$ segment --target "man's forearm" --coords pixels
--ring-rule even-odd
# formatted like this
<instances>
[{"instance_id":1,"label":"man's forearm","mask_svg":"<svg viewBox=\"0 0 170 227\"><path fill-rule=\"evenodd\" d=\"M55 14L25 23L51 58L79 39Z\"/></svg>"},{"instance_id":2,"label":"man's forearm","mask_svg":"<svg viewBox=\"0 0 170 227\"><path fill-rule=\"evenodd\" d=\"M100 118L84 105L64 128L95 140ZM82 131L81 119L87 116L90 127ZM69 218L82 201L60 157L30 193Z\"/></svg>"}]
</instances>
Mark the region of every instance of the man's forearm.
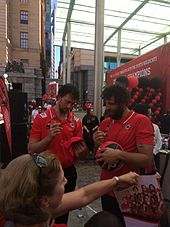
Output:
<instances>
[{"instance_id":1,"label":"man's forearm","mask_svg":"<svg viewBox=\"0 0 170 227\"><path fill-rule=\"evenodd\" d=\"M28 147L28 152L31 153L40 153L47 149L47 147L52 140L53 138L48 136L39 141L34 142L30 141Z\"/></svg>"},{"instance_id":2,"label":"man's forearm","mask_svg":"<svg viewBox=\"0 0 170 227\"><path fill-rule=\"evenodd\" d=\"M119 160L124 162L130 165L132 165L139 168L145 168L149 166L152 162L152 158L147 156L146 154L139 153L135 153L121 152L119 155Z\"/></svg>"}]
</instances>

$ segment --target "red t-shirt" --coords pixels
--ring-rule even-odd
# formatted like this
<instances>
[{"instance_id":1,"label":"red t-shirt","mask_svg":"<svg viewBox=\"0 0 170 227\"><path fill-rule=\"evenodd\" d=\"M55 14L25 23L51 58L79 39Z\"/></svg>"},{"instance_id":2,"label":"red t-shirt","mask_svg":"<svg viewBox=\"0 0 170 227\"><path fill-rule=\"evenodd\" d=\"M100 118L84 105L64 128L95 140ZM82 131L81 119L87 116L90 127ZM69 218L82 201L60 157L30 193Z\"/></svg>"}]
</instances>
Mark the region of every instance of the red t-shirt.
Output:
<instances>
[{"instance_id":1,"label":"red t-shirt","mask_svg":"<svg viewBox=\"0 0 170 227\"><path fill-rule=\"evenodd\" d=\"M73 137L82 137L82 127L81 120L72 112L69 113L67 118L63 121L57 117L54 111L54 107L53 107L36 116L31 130L30 137L31 139L40 141L41 140L47 136L48 136L49 132L49 127L51 122L54 121L57 123L61 123L62 125L62 129L61 133L57 134L53 140L51 142L46 148L58 157L60 161L63 168L67 168L75 163L76 157L74 152L72 146L65 146L66 142L66 141L70 141Z\"/></svg>"},{"instance_id":2,"label":"red t-shirt","mask_svg":"<svg viewBox=\"0 0 170 227\"><path fill-rule=\"evenodd\" d=\"M137 149L137 145L140 144L154 144L154 133L153 126L149 118L141 114L138 114L133 111L130 111L126 117L118 121L116 121L110 118L107 118L101 122L100 126L100 130L101 130L107 133L107 135L105 141L112 141L116 142L121 145L125 152L135 153L138 152ZM133 166L126 163L122 163L124 164L120 170L120 168L112 170L111 171L102 169L101 175L101 179L109 179L115 176L118 176L129 172L130 171L134 171L138 173L139 173L139 169ZM115 194L111 193L107 193L113 196Z\"/></svg>"}]
</instances>

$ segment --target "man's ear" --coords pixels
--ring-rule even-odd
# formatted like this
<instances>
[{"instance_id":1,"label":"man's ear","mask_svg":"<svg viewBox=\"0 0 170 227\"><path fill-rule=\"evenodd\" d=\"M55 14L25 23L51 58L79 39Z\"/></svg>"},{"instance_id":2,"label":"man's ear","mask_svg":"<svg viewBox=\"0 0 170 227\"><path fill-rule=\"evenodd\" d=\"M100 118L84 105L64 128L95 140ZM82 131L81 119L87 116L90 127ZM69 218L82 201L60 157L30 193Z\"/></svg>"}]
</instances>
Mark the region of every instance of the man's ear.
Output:
<instances>
[{"instance_id":1,"label":"man's ear","mask_svg":"<svg viewBox=\"0 0 170 227\"><path fill-rule=\"evenodd\" d=\"M50 200L48 196L42 196L41 200L40 200L43 206L44 205L45 207L49 207L49 202Z\"/></svg>"}]
</instances>

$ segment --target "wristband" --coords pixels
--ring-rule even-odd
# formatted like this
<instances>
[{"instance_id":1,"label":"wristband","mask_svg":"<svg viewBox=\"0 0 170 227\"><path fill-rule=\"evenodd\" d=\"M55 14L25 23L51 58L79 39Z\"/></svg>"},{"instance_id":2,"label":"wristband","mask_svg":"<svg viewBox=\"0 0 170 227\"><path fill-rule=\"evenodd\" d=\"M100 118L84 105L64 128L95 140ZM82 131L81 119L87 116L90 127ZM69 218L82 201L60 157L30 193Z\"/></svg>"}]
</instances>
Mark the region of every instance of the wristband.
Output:
<instances>
[{"instance_id":1,"label":"wristband","mask_svg":"<svg viewBox=\"0 0 170 227\"><path fill-rule=\"evenodd\" d=\"M116 185L120 183L120 178L116 176L114 178L116 182Z\"/></svg>"}]
</instances>

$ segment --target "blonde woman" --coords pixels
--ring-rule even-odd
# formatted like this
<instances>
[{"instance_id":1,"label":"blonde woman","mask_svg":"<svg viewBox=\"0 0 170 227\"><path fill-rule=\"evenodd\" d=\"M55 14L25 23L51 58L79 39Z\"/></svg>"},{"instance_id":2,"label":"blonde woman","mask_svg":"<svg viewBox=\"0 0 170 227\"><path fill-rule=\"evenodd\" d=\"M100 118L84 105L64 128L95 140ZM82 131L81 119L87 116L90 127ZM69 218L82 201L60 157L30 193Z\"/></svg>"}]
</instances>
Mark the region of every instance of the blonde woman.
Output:
<instances>
[{"instance_id":1,"label":"blonde woman","mask_svg":"<svg viewBox=\"0 0 170 227\"><path fill-rule=\"evenodd\" d=\"M133 184L137 182L138 175L132 172L121 176L91 184L72 192L64 194L64 187L67 181L64 176L63 170L57 157L47 152L42 152L44 153L31 155L29 154L23 155L11 161L4 171L1 173L0 180L0 212L6 221L4 226L15 227L39 227L52 226L52 219L71 210L79 208L86 205L97 198L109 191L122 182Z\"/></svg>"}]
</instances>

